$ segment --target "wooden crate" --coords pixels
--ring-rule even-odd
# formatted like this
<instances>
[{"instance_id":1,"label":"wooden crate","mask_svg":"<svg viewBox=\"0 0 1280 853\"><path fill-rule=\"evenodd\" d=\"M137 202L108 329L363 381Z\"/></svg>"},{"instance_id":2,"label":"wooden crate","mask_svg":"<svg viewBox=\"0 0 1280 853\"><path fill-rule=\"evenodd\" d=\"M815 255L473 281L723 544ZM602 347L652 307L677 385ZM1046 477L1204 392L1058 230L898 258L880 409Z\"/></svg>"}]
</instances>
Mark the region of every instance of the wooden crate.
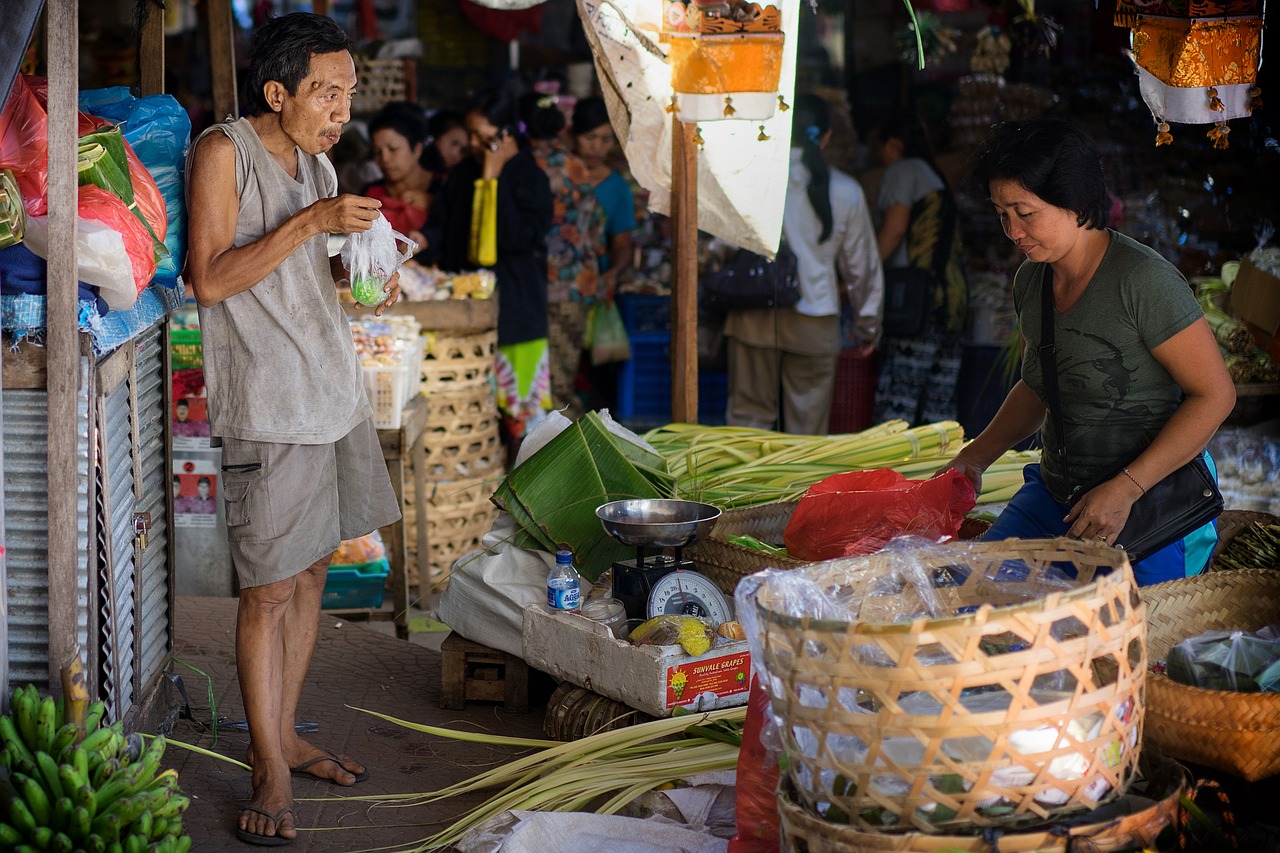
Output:
<instances>
[{"instance_id":1,"label":"wooden crate","mask_svg":"<svg viewBox=\"0 0 1280 853\"><path fill-rule=\"evenodd\" d=\"M502 702L504 712L523 713L528 711L528 669L525 661L514 655L487 647L451 632L441 644L441 690L440 707L449 710L462 710L469 701Z\"/></svg>"}]
</instances>

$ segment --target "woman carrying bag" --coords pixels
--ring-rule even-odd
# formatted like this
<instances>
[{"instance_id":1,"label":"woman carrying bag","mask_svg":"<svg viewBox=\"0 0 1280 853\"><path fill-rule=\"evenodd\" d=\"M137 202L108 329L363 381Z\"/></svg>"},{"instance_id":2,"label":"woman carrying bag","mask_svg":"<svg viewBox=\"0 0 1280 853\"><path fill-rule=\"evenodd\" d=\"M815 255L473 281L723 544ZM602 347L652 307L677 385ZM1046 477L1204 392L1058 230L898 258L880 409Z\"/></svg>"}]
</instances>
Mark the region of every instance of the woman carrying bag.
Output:
<instances>
[{"instance_id":1,"label":"woman carrying bag","mask_svg":"<svg viewBox=\"0 0 1280 853\"><path fill-rule=\"evenodd\" d=\"M869 353L879 340L883 277L869 212L862 189L853 178L828 166L822 153L832 134L827 104L816 95L802 94L795 99L789 181L784 206L782 259L787 250L793 255L800 299L789 307L729 311L724 332L729 341L729 400L727 418L729 425L782 429L792 434L827 434L838 358L842 345L840 325L840 279L855 313L858 343Z\"/></svg>"},{"instance_id":2,"label":"woman carrying bag","mask_svg":"<svg viewBox=\"0 0 1280 853\"><path fill-rule=\"evenodd\" d=\"M1176 268L1153 250L1105 226L1109 205L1100 156L1089 134L1059 119L999 124L976 152L971 179L976 190L988 192L1006 234L1027 257L1014 278L1014 296L1023 342L1022 375L987 428L946 467L960 470L979 488L983 471L1006 450L1039 431L1043 441L1042 463L1026 466L1023 486L983 538L994 540L1062 536L1101 542L1130 550L1138 583L1145 585L1196 574L1205 568L1218 537L1212 518L1221 505L1206 444L1234 406L1235 392L1213 336L1187 282ZM1134 547L1141 537L1151 544Z\"/></svg>"}]
</instances>

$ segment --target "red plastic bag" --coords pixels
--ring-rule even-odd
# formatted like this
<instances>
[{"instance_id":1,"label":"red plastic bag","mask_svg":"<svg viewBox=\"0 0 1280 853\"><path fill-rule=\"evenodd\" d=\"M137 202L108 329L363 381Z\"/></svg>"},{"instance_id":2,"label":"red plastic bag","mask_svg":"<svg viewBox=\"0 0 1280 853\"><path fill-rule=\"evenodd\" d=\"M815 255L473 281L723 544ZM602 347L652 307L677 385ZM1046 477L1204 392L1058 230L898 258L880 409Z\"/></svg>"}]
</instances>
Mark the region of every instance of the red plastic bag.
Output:
<instances>
[{"instance_id":1,"label":"red plastic bag","mask_svg":"<svg viewBox=\"0 0 1280 853\"><path fill-rule=\"evenodd\" d=\"M954 470L925 481L909 480L889 468L837 474L811 486L799 503L784 533L784 542L790 557L808 561L816 561L869 554L882 549L895 535L912 534L937 539L956 535L965 516L976 504L974 488L965 476Z\"/></svg>"},{"instance_id":2,"label":"red plastic bag","mask_svg":"<svg viewBox=\"0 0 1280 853\"><path fill-rule=\"evenodd\" d=\"M778 853L780 846L780 826L776 793L781 773L778 755L769 751L761 741L761 733L769 713L769 696L753 675L737 767L736 784L736 814L737 834L729 841L727 853Z\"/></svg>"},{"instance_id":3,"label":"red plastic bag","mask_svg":"<svg viewBox=\"0 0 1280 853\"><path fill-rule=\"evenodd\" d=\"M145 227L119 197L92 184L79 187L78 212L81 219L97 221L121 235L131 268L137 294L144 290L154 275L157 264L151 236Z\"/></svg>"},{"instance_id":4,"label":"red plastic bag","mask_svg":"<svg viewBox=\"0 0 1280 853\"><path fill-rule=\"evenodd\" d=\"M44 216L47 210L47 112L25 75L18 74L15 78L11 91L0 115L0 167L13 171L28 216Z\"/></svg>"}]
</instances>

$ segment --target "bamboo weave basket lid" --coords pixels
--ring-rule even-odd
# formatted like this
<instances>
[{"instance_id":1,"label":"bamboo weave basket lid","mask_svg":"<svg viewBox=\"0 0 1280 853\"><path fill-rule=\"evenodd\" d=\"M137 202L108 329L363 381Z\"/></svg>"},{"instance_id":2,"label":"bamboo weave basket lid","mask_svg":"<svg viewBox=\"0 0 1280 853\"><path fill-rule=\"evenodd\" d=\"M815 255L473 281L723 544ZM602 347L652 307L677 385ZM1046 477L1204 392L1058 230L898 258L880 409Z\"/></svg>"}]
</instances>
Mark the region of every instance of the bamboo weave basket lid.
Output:
<instances>
[{"instance_id":1,"label":"bamboo weave basket lid","mask_svg":"<svg viewBox=\"0 0 1280 853\"><path fill-rule=\"evenodd\" d=\"M1251 782L1280 774L1280 693L1241 693L1200 688L1175 682L1162 674L1153 674L1148 681L1147 742L1174 757L1228 772ZM1171 647L1184 640L1214 630L1256 630L1270 624L1280 624L1280 570L1251 569L1236 571L1218 571L1150 586L1141 591L1148 608L1150 658L1156 661L1166 657Z\"/></svg>"},{"instance_id":2,"label":"bamboo weave basket lid","mask_svg":"<svg viewBox=\"0 0 1280 853\"><path fill-rule=\"evenodd\" d=\"M935 833L961 825L1014 826L1097 805L1123 793L1136 768L1142 719L1142 689L1146 674L1145 613L1124 552L1095 543L1055 538L923 547L911 555L934 579L945 617L890 621L920 611L921 601L914 587L884 587L897 555L886 553L752 576L737 589L738 613L758 639L752 654L762 666L798 798L811 812L823 814L832 806L862 829L881 831L889 825ZM861 605L857 619L789 613L782 594L798 573ZM1079 580L1063 584L1056 569L1073 567Z\"/></svg>"}]
</instances>

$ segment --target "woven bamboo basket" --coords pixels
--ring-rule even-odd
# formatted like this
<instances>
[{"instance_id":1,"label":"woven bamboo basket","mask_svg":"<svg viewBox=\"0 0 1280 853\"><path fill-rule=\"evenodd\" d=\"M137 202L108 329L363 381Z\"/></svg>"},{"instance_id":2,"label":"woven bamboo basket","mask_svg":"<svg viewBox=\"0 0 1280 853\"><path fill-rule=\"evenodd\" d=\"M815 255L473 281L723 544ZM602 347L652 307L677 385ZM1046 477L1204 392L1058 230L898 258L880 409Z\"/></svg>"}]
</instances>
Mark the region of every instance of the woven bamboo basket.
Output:
<instances>
[{"instance_id":1,"label":"woven bamboo basket","mask_svg":"<svg viewBox=\"0 0 1280 853\"><path fill-rule=\"evenodd\" d=\"M1004 853L1099 853L1138 849L1156 850L1160 834L1178 819L1179 799L1188 788L1188 773L1175 761L1150 750L1142 753L1139 771L1148 784L1143 796L1155 802L1145 808L1114 814L1083 815L1068 822L1004 833L994 842L979 834L951 835L870 832L829 822L808 813L797 801L794 791L784 777L779 788L778 798L783 850L789 853L847 853L851 851L882 853L990 853L994 848Z\"/></svg>"},{"instance_id":2,"label":"woven bamboo basket","mask_svg":"<svg viewBox=\"0 0 1280 853\"><path fill-rule=\"evenodd\" d=\"M842 600L861 602L858 620L789 615L781 584L769 578L754 580L753 595L773 712L782 722L782 739L790 776L806 809L827 816L828 803L863 831L884 831L887 826L933 833L960 826L1019 826L1098 805L1123 794L1136 770L1142 721L1142 689L1146 673L1145 612L1124 553L1098 544L1060 539L995 542L923 550L911 556L934 580L943 611L963 616L895 622L896 614L923 612L923 601L913 586L884 588L898 556L887 552L807 567L806 576ZM1062 567L1074 567L1078 581L1067 585L1049 580Z\"/></svg>"},{"instance_id":3,"label":"woven bamboo basket","mask_svg":"<svg viewBox=\"0 0 1280 853\"><path fill-rule=\"evenodd\" d=\"M1210 567L1212 571L1219 568L1216 564L1218 557L1240 533L1256 522L1261 522L1268 525L1280 524L1280 516L1265 512L1242 510L1225 510L1219 517L1217 521L1217 528L1219 539L1218 544L1215 548ZM1280 566L1258 566L1253 568L1265 568L1274 569Z\"/></svg>"},{"instance_id":4,"label":"woven bamboo basket","mask_svg":"<svg viewBox=\"0 0 1280 853\"><path fill-rule=\"evenodd\" d=\"M457 391L476 386L488 386L493 372L497 346L497 333L495 329L469 334L452 335L444 332L430 332L425 334L428 342L422 366L421 394L428 395L443 392Z\"/></svg>"},{"instance_id":5,"label":"woven bamboo basket","mask_svg":"<svg viewBox=\"0 0 1280 853\"><path fill-rule=\"evenodd\" d=\"M1176 683L1162 674L1152 674L1148 681L1146 743L1173 757L1225 771L1252 782L1280 773L1280 693L1249 694L1205 689ZM1153 661L1164 659L1174 644L1212 630L1254 630L1280 622L1280 570L1241 570L1209 573L1146 587L1140 592L1148 607L1150 657Z\"/></svg>"},{"instance_id":6,"label":"woven bamboo basket","mask_svg":"<svg viewBox=\"0 0 1280 853\"><path fill-rule=\"evenodd\" d=\"M452 391L433 394L427 398L427 423L422 437L425 459L424 475L429 479L450 481L478 477L490 477L499 474L505 458L500 439L500 418L492 392L488 384L467 386Z\"/></svg>"},{"instance_id":7,"label":"woven bamboo basket","mask_svg":"<svg viewBox=\"0 0 1280 853\"><path fill-rule=\"evenodd\" d=\"M426 512L428 555L417 554L416 537L410 537L411 556L407 573L409 584L420 584L420 593L426 594L428 588L437 592L443 588L453 563L458 558L481 547L481 539L490 528L497 511L489 499L497 480L492 478L477 477L463 480L427 482ZM413 527L417 526L419 500L414 494L405 513L405 524ZM425 587L421 570L426 565Z\"/></svg>"},{"instance_id":8,"label":"woven bamboo basket","mask_svg":"<svg viewBox=\"0 0 1280 853\"><path fill-rule=\"evenodd\" d=\"M350 107L352 114L363 114L374 113L387 103L393 101L416 101L416 62L411 59L374 59L356 56L354 60L358 83L357 90Z\"/></svg>"}]
</instances>

